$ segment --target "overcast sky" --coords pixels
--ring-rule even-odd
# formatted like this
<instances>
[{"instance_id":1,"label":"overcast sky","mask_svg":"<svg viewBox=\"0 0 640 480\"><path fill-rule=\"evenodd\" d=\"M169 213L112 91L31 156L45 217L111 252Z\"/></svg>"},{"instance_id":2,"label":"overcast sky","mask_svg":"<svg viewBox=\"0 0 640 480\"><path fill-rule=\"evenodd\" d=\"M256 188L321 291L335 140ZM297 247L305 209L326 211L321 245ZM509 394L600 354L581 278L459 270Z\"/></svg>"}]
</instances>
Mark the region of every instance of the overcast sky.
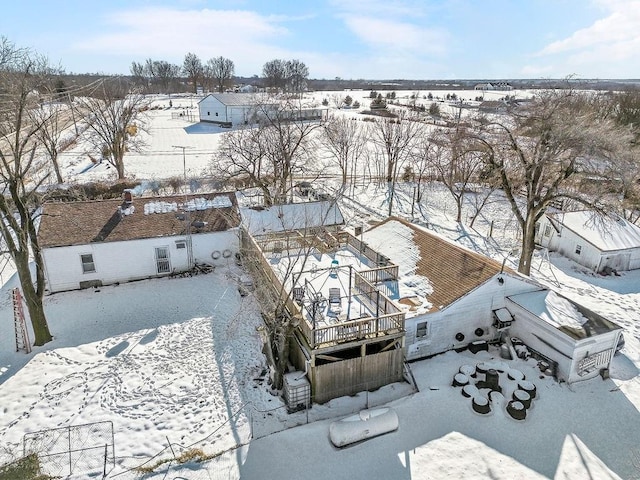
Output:
<instances>
[{"instance_id":1,"label":"overcast sky","mask_svg":"<svg viewBox=\"0 0 640 480\"><path fill-rule=\"evenodd\" d=\"M59 63L69 72L88 73L128 74L132 61L142 62L146 59L165 60L181 66L186 52L194 52L204 61L221 55L235 61L235 74L243 76L261 75L263 63L276 58L302 60L309 68L311 78L380 79L462 79L561 78L572 75L582 78L640 78L640 0L137 0L21 0L3 2L0 24L0 33L19 46L30 47Z\"/></svg>"}]
</instances>

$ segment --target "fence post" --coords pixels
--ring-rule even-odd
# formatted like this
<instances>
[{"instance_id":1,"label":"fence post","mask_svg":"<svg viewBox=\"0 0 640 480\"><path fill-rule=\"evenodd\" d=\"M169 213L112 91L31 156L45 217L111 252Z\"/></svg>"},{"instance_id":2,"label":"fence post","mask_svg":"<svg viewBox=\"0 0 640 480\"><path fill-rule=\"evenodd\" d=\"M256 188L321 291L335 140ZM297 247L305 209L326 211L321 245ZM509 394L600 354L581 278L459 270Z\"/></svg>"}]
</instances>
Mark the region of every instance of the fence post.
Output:
<instances>
[{"instance_id":1,"label":"fence post","mask_svg":"<svg viewBox=\"0 0 640 480\"><path fill-rule=\"evenodd\" d=\"M69 475L72 475L72 461L71 442L71 426L67 428L68 437L68 441L69 459Z\"/></svg>"},{"instance_id":2,"label":"fence post","mask_svg":"<svg viewBox=\"0 0 640 480\"><path fill-rule=\"evenodd\" d=\"M103 479L106 478L106 468L108 452L108 446L109 445L105 444L105 449L103 467Z\"/></svg>"}]
</instances>

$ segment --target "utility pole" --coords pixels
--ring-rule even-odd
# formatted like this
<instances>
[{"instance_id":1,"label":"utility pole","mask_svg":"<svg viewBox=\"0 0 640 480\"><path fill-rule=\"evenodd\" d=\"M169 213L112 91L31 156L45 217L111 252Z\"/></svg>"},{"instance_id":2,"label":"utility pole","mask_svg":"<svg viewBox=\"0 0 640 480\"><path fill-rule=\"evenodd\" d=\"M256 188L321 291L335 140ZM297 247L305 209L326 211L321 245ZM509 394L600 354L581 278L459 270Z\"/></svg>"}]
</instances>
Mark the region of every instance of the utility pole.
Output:
<instances>
[{"instance_id":1,"label":"utility pole","mask_svg":"<svg viewBox=\"0 0 640 480\"><path fill-rule=\"evenodd\" d=\"M177 145L171 146L174 148L182 149L183 160L184 190L184 199L185 221L185 226L187 249L187 262L188 270L191 270L194 266L193 251L191 231L190 209L188 203L187 181L186 166L186 149L192 147Z\"/></svg>"}]
</instances>

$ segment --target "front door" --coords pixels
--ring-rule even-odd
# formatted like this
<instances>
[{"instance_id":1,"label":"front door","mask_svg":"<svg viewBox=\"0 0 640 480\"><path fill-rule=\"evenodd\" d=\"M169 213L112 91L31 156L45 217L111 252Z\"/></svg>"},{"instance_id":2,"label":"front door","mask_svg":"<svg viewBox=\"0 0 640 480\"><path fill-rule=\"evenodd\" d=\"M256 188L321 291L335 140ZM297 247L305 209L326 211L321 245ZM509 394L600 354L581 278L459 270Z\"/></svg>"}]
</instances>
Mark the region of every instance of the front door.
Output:
<instances>
[{"instance_id":1,"label":"front door","mask_svg":"<svg viewBox=\"0 0 640 480\"><path fill-rule=\"evenodd\" d=\"M159 274L170 273L171 269L169 253L169 247L155 247L155 256L157 272Z\"/></svg>"}]
</instances>

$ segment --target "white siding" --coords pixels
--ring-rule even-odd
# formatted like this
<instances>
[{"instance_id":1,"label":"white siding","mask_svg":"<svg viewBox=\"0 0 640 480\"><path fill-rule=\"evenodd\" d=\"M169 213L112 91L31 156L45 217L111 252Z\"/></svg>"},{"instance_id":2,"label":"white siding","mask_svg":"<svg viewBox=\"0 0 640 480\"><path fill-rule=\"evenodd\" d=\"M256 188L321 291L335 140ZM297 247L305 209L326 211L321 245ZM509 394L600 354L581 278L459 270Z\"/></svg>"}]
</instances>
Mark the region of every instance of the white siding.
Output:
<instances>
[{"instance_id":1,"label":"white siding","mask_svg":"<svg viewBox=\"0 0 640 480\"><path fill-rule=\"evenodd\" d=\"M510 274L498 274L468 294L441 311L410 318L405 321L406 337L406 353L407 359L412 360L441 353L449 350L466 346L473 341L494 339L499 333L492 327L494 310L505 306L505 296L538 290L542 288ZM419 323L428 322L427 336L421 338L416 335ZM462 333L465 338L461 341L455 340L458 333ZM480 337L474 332L480 327L484 332ZM502 284L498 281L498 277L505 279Z\"/></svg>"},{"instance_id":2,"label":"white siding","mask_svg":"<svg viewBox=\"0 0 640 480\"><path fill-rule=\"evenodd\" d=\"M230 123L233 125L238 125L247 123L252 109L251 105L233 105L227 106L210 94L198 103L200 121L211 122Z\"/></svg>"},{"instance_id":3,"label":"white siding","mask_svg":"<svg viewBox=\"0 0 640 480\"><path fill-rule=\"evenodd\" d=\"M532 314L513 302L507 300L507 307L514 315L516 319L510 330L511 335L520 338L525 344L558 363L558 379L571 383L592 378L598 376L602 368L609 368L620 334L620 330L614 330L578 340L566 334ZM579 375L579 362L586 357L602 352L606 363L597 365L597 367L586 373Z\"/></svg>"},{"instance_id":4,"label":"white siding","mask_svg":"<svg viewBox=\"0 0 640 480\"><path fill-rule=\"evenodd\" d=\"M640 247L614 251L602 251L598 248L571 230L563 227L559 234L550 223L547 217L543 217L540 221L536 237L536 242L552 251L556 251L579 264L597 272L602 271L606 266L618 271L632 270L640 268ZM580 248L580 254L576 253L578 244Z\"/></svg>"},{"instance_id":5,"label":"white siding","mask_svg":"<svg viewBox=\"0 0 640 480\"><path fill-rule=\"evenodd\" d=\"M251 108L248 106L233 106L227 108L227 118L234 126L248 123Z\"/></svg>"},{"instance_id":6,"label":"white siding","mask_svg":"<svg viewBox=\"0 0 640 480\"><path fill-rule=\"evenodd\" d=\"M218 232L214 234L200 234L192 236L193 252L194 261L197 263L204 263L219 266L225 265L229 262L235 262L235 255L239 250L239 231L237 228L223 232Z\"/></svg>"},{"instance_id":7,"label":"white siding","mask_svg":"<svg viewBox=\"0 0 640 480\"><path fill-rule=\"evenodd\" d=\"M198 105L200 121L219 122L228 122L232 120L227 118L227 107L214 97L210 95L201 100Z\"/></svg>"},{"instance_id":8,"label":"white siding","mask_svg":"<svg viewBox=\"0 0 640 480\"><path fill-rule=\"evenodd\" d=\"M560 238L556 235L554 239L557 244L556 250L564 256L586 267L595 271L598 267L600 262L601 251L581 237L566 228L562 230ZM580 253L577 252L579 246ZM556 234L555 229L552 233Z\"/></svg>"},{"instance_id":9,"label":"white siding","mask_svg":"<svg viewBox=\"0 0 640 480\"><path fill-rule=\"evenodd\" d=\"M178 248L179 243L186 243L185 236L175 236L117 242L94 243L87 245L47 248L43 249L47 287L50 292L79 289L82 281L99 281L104 285L141 279L158 276L155 256L157 247L168 247L170 265L172 271L184 271L188 268L187 248ZM217 265L223 265L232 260L240 247L236 228L225 232L204 233L192 235L193 257L196 262ZM95 267L95 272L83 273L81 257L84 254L92 254ZM213 251L218 251L222 254L215 261L212 257Z\"/></svg>"},{"instance_id":10,"label":"white siding","mask_svg":"<svg viewBox=\"0 0 640 480\"><path fill-rule=\"evenodd\" d=\"M514 316L515 320L510 329L510 335L521 339L524 343L542 354L558 363L558 379L566 381L569 379L574 356L575 342L568 336L564 334L554 327L524 309L510 300L507 300L507 307Z\"/></svg>"},{"instance_id":11,"label":"white siding","mask_svg":"<svg viewBox=\"0 0 640 480\"><path fill-rule=\"evenodd\" d=\"M603 368L609 368L618 342L621 331L618 330L605 333L578 341L574 352L574 356L568 382L571 383L577 381L586 380L598 376ZM598 363L589 371L580 373L580 361L587 358L599 354L602 363Z\"/></svg>"}]
</instances>

